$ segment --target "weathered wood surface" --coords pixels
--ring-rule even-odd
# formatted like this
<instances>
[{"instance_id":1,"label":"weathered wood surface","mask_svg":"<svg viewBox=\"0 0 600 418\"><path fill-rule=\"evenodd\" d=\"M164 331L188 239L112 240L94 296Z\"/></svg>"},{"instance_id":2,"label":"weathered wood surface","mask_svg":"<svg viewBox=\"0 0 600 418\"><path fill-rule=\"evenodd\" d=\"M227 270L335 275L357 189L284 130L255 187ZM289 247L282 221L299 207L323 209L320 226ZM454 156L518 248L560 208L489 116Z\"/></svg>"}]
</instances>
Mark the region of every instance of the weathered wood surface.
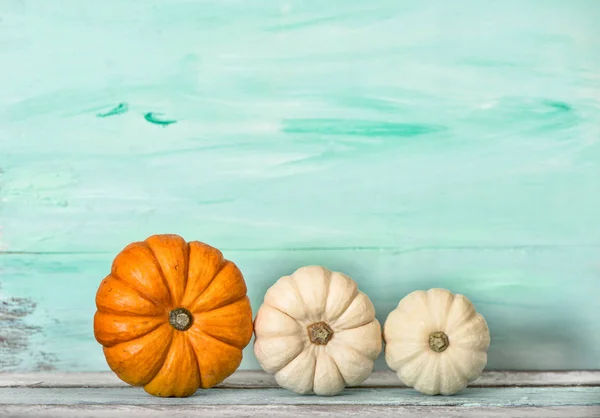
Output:
<instances>
[{"instance_id":1,"label":"weathered wood surface","mask_svg":"<svg viewBox=\"0 0 600 418\"><path fill-rule=\"evenodd\" d=\"M0 412L3 416L20 417L76 418L141 417L170 417L174 418L193 417L205 418L224 417L268 417L281 418L304 417L332 417L415 418L433 417L438 418L549 418L599 418L599 408L594 406L538 407L473 407L463 408L436 406L408 406L346 405L253 405L234 406L230 405L183 405L174 407L157 405L150 406L144 405L37 405L33 406L0 404Z\"/></svg>"},{"instance_id":2,"label":"weathered wood surface","mask_svg":"<svg viewBox=\"0 0 600 418\"><path fill-rule=\"evenodd\" d=\"M184 416L211 417L216 415L228 417L248 417L252 416L275 417L341 416L410 417L442 416L447 417L555 417L588 418L600 416L600 371L547 372L487 372L472 386L453 396L426 396L398 384L391 372L377 372L360 387L347 389L339 395L331 397L319 397L312 395L298 395L275 386L270 376L257 371L238 371L217 388L199 391L193 396L181 399L152 397L139 388L127 386L108 373L62 373L0 374L0 412L1 416L28 417L123 417Z\"/></svg>"},{"instance_id":3,"label":"weathered wood surface","mask_svg":"<svg viewBox=\"0 0 600 418\"><path fill-rule=\"evenodd\" d=\"M465 407L474 406L507 407L562 406L600 406L600 387L556 387L546 388L532 387L510 388L467 388L458 394L451 396L426 396L407 388L347 388L341 394L330 397L318 397L314 395L301 395L279 388L252 388L238 389L216 388L198 391L195 395L185 398L158 398L149 395L140 388L131 387L123 388L0 388L0 404L55 405L88 405L101 404L124 405L290 405L335 405L358 404L400 406L450 406Z\"/></svg>"},{"instance_id":4,"label":"weathered wood surface","mask_svg":"<svg viewBox=\"0 0 600 418\"><path fill-rule=\"evenodd\" d=\"M484 371L480 377L469 386L472 387L504 387L533 386L537 387L552 386L600 386L600 371L536 371L532 372L524 371ZM36 373L0 373L0 387L66 388L71 387L107 388L130 387L118 378L111 372L81 373L59 372L38 372ZM224 388L275 388L279 387L275 381L274 377L262 371L238 370L218 386ZM375 371L360 387L370 388L405 387L399 380L394 372L389 371Z\"/></svg>"},{"instance_id":5,"label":"weathered wood surface","mask_svg":"<svg viewBox=\"0 0 600 418\"><path fill-rule=\"evenodd\" d=\"M451 412L450 416L488 416L488 409L497 416L514 416L515 408L528 413L523 416L552 416L548 411L565 416L591 416L600 412L600 387L561 387L557 388L468 388L459 394L449 397L431 397L422 395L411 389L391 388L368 388L346 389L342 394L332 397L301 396L282 389L213 389L199 392L191 397L180 399L165 399L152 397L139 388L0 388L0 413L9 413L33 416L52 416L67 412L67 415L126 416L132 413L137 416L150 412L161 412L169 415L173 412L203 416L207 416L223 409L228 415L241 416L288 416L309 415L316 411L320 415L357 413L371 411L370 416L379 416L373 412L384 412L383 416L389 416L397 413L414 416Z\"/></svg>"}]
</instances>

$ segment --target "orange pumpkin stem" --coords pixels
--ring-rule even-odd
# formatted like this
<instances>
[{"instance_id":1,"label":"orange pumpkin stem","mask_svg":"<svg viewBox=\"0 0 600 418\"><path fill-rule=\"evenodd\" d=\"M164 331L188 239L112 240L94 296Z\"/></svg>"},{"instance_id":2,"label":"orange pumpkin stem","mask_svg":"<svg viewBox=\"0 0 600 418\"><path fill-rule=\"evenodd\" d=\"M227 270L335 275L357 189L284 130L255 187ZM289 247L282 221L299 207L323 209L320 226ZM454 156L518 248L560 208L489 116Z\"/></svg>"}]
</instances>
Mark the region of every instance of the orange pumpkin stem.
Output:
<instances>
[{"instance_id":1,"label":"orange pumpkin stem","mask_svg":"<svg viewBox=\"0 0 600 418\"><path fill-rule=\"evenodd\" d=\"M172 326L176 329L180 331L184 331L188 329L192 326L193 322L193 317L190 311L184 308L176 308L169 313L169 321Z\"/></svg>"}]
</instances>

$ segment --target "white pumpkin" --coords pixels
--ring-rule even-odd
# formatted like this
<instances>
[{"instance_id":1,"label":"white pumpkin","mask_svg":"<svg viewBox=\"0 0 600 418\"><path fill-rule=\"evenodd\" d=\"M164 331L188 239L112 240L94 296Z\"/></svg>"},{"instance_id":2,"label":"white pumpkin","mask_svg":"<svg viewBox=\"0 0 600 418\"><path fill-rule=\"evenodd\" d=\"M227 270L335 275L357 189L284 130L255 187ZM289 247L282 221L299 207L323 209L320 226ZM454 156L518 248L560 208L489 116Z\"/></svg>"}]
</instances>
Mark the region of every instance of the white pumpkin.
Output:
<instances>
[{"instance_id":1,"label":"white pumpkin","mask_svg":"<svg viewBox=\"0 0 600 418\"><path fill-rule=\"evenodd\" d=\"M381 327L375 316L374 306L366 294L358 290L356 282L342 273L334 272L320 266L307 266L296 270L292 275L282 277L267 291L254 323L255 338L254 353L261 367L267 372L274 375L277 382L282 387L300 394L334 395L342 391L345 386L354 386L363 382L372 372L374 361L382 351Z\"/></svg>"},{"instance_id":2,"label":"white pumpkin","mask_svg":"<svg viewBox=\"0 0 600 418\"><path fill-rule=\"evenodd\" d=\"M447 290L434 288L427 291L420 290L411 293L402 299L395 310L390 313L384 324L385 356L387 364L393 369L404 384L428 395L444 394L449 395L459 392L480 375L487 362L487 353L490 343L490 336L488 326L482 315L477 313L472 303L462 294L454 294Z\"/></svg>"}]
</instances>

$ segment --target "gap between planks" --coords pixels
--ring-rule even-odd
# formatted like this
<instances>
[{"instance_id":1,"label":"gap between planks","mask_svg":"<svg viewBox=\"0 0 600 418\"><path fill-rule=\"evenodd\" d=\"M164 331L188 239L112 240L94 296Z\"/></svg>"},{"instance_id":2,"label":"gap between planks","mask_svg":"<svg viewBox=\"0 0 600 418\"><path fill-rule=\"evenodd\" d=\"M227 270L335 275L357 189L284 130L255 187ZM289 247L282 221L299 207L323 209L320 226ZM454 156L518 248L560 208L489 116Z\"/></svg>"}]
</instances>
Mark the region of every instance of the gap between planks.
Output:
<instances>
[{"instance_id":1,"label":"gap between planks","mask_svg":"<svg viewBox=\"0 0 600 418\"><path fill-rule=\"evenodd\" d=\"M484 371L480 377L468 387L536 387L569 386L600 386L600 370L582 371ZM0 387L25 387L56 388L79 387L95 388L128 387L128 385L117 378L113 372L53 372L7 373L0 373ZM240 370L236 372L216 387L233 389L248 388L279 388L273 376L261 371ZM393 371L376 371L358 388L381 388L406 387L399 380Z\"/></svg>"}]
</instances>

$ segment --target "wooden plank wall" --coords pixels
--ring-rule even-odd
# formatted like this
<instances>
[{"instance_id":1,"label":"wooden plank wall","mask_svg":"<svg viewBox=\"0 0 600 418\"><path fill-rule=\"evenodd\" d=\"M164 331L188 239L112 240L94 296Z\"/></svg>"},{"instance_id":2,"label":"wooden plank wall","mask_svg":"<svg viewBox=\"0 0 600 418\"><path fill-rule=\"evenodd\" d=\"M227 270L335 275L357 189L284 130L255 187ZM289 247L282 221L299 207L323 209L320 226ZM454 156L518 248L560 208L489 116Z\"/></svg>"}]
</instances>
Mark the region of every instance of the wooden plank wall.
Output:
<instances>
[{"instance_id":1,"label":"wooden plank wall","mask_svg":"<svg viewBox=\"0 0 600 418\"><path fill-rule=\"evenodd\" d=\"M0 16L0 371L99 371L108 369L92 332L95 291L116 253L128 243L155 233L176 233L220 247L244 272L255 312L267 288L279 277L305 264L320 264L352 275L373 300L381 322L408 291L442 286L467 295L488 320L492 332L489 369L600 369L600 63L600 1L477 1L246 1L147 0L87 2L75 0L26 1L4 0ZM258 367L248 348L241 368Z\"/></svg>"}]
</instances>

